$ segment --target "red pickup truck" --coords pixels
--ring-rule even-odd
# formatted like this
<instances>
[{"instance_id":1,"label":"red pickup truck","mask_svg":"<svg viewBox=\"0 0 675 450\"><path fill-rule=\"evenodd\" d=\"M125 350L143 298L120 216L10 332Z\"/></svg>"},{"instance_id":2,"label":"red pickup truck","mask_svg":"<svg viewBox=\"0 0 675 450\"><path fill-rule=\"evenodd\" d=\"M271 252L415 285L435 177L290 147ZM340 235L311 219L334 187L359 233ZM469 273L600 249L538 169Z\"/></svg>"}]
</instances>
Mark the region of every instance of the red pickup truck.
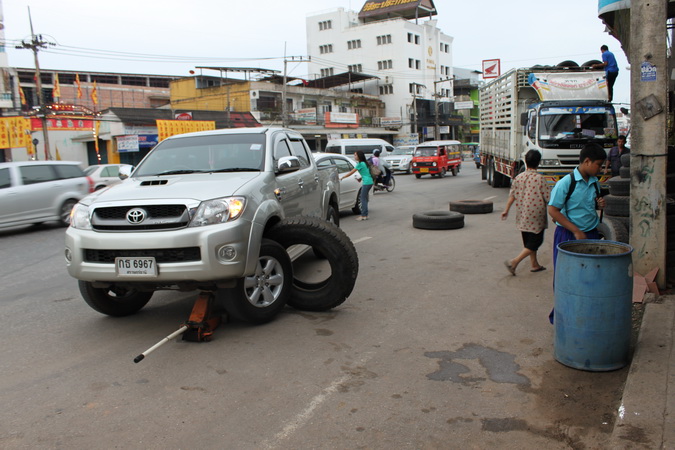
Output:
<instances>
[{"instance_id":1,"label":"red pickup truck","mask_svg":"<svg viewBox=\"0 0 675 450\"><path fill-rule=\"evenodd\" d=\"M461 164L460 142L455 140L446 140L444 141L429 141L418 145L415 150L412 161L412 170L418 180L423 174L444 177L449 170L455 175L460 172Z\"/></svg>"}]
</instances>

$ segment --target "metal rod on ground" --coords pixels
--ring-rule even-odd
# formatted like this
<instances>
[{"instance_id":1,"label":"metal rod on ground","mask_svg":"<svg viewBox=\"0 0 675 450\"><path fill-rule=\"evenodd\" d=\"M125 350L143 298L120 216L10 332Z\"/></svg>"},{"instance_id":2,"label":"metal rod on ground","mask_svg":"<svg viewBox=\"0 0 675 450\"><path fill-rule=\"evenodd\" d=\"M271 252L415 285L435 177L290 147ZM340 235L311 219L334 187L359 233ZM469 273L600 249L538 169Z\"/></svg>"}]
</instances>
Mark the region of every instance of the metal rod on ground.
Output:
<instances>
[{"instance_id":1,"label":"metal rod on ground","mask_svg":"<svg viewBox=\"0 0 675 450\"><path fill-rule=\"evenodd\" d=\"M147 350L139 355L134 359L134 363L137 363L141 361L149 354L164 344L185 332L189 328L186 324L176 331L169 335Z\"/></svg>"}]
</instances>

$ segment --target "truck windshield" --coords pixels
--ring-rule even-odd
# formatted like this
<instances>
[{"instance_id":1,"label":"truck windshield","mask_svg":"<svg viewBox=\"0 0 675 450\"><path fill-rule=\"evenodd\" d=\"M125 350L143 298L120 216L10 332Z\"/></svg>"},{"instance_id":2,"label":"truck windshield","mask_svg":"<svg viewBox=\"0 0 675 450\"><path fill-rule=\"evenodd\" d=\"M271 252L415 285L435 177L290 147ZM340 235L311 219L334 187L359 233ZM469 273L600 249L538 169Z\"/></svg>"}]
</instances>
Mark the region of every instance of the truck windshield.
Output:
<instances>
[{"instance_id":1,"label":"truck windshield","mask_svg":"<svg viewBox=\"0 0 675 450\"><path fill-rule=\"evenodd\" d=\"M140 164L134 173L134 177L143 176L238 171L260 171L264 168L265 138L264 134L224 134L217 135L186 137L166 140L157 145Z\"/></svg>"},{"instance_id":2,"label":"truck windshield","mask_svg":"<svg viewBox=\"0 0 675 450\"><path fill-rule=\"evenodd\" d=\"M616 136L616 124L613 112L610 108L599 106L592 107L545 107L540 110L539 133L539 139L543 140L600 139L608 139Z\"/></svg>"},{"instance_id":3,"label":"truck windshield","mask_svg":"<svg viewBox=\"0 0 675 450\"><path fill-rule=\"evenodd\" d=\"M437 156L437 148L435 147L418 147L415 151L414 157L415 156L422 157L426 157Z\"/></svg>"}]
</instances>

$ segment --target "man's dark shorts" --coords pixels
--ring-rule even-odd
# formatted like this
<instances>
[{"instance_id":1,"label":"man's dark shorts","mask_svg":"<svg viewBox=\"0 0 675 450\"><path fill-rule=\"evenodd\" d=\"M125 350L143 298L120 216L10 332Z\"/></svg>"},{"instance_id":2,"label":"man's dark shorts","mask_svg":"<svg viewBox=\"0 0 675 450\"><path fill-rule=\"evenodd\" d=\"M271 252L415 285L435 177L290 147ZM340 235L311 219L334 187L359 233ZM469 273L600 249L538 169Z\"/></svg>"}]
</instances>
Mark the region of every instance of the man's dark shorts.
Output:
<instances>
[{"instance_id":1,"label":"man's dark shorts","mask_svg":"<svg viewBox=\"0 0 675 450\"><path fill-rule=\"evenodd\" d=\"M524 247L532 251L537 251L542 244L544 240L544 229L539 233L521 232Z\"/></svg>"}]
</instances>

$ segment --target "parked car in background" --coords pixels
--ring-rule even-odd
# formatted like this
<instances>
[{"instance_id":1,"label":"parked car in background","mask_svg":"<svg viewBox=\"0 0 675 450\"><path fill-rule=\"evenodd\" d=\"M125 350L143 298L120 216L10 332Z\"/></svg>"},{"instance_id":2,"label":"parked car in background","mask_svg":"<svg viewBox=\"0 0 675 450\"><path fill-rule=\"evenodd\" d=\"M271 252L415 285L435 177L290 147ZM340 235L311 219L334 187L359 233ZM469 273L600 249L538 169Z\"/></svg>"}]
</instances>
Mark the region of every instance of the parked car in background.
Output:
<instances>
[{"instance_id":1,"label":"parked car in background","mask_svg":"<svg viewBox=\"0 0 675 450\"><path fill-rule=\"evenodd\" d=\"M361 181L358 172L356 172L340 182L339 211L351 211L355 214L360 214L360 202L359 198L361 187ZM355 161L351 158L344 155L325 153L312 153L319 168L331 166L336 166L338 173L338 177L342 177L346 173L350 172L356 165Z\"/></svg>"},{"instance_id":2,"label":"parked car in background","mask_svg":"<svg viewBox=\"0 0 675 450\"><path fill-rule=\"evenodd\" d=\"M362 139L338 139L328 141L324 152L327 153L340 154L352 157L356 151L363 151L366 157L371 157L373 152L376 150L380 150L381 156L385 156L395 148L390 144L382 139L376 138L364 138Z\"/></svg>"},{"instance_id":3,"label":"parked car in background","mask_svg":"<svg viewBox=\"0 0 675 450\"><path fill-rule=\"evenodd\" d=\"M94 184L92 179L85 175L78 162L54 161L24 161L0 163L0 227L7 227L21 225L38 224L49 221L57 221L66 227L70 222L70 213L73 207L78 201L94 191Z\"/></svg>"},{"instance_id":4,"label":"parked car in background","mask_svg":"<svg viewBox=\"0 0 675 450\"><path fill-rule=\"evenodd\" d=\"M124 164L102 164L98 165L91 165L84 170L85 175L91 177L94 182L95 190L98 190L102 188L116 184L122 181L119 177L119 172L120 168L125 166L132 167L132 166Z\"/></svg>"},{"instance_id":5,"label":"parked car in background","mask_svg":"<svg viewBox=\"0 0 675 450\"><path fill-rule=\"evenodd\" d=\"M398 146L393 151L383 158L393 171L401 171L411 175L412 171L412 160L415 146Z\"/></svg>"}]
</instances>

